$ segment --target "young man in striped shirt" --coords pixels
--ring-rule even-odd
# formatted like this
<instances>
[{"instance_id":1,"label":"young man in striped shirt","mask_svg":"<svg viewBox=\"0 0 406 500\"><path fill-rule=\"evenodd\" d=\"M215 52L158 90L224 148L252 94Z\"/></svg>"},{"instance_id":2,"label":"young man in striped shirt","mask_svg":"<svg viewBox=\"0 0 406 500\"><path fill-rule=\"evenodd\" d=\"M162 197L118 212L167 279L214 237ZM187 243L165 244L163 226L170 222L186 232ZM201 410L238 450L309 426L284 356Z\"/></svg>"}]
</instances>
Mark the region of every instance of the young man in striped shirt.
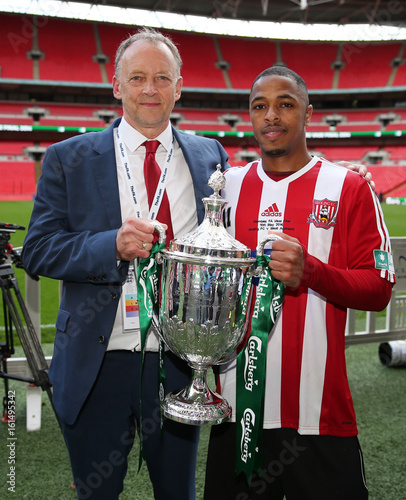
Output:
<instances>
[{"instance_id":1,"label":"young man in striped shirt","mask_svg":"<svg viewBox=\"0 0 406 500\"><path fill-rule=\"evenodd\" d=\"M368 497L354 409L347 379L345 361L345 328L347 307L365 310L382 310L390 300L394 277L389 237L378 200L368 184L356 173L309 154L306 144L305 126L310 122L312 111L305 82L300 76L287 68L273 67L260 74L254 82L250 96L250 112L254 133L261 150L261 159L241 168L232 168L226 172L226 187L221 194L228 202L228 230L238 240L255 250L262 237L270 232L277 232L282 238L273 242L269 267L273 277L285 285L285 298L280 313L264 347L267 351L263 430L258 439L262 446L262 463L248 483L242 475L235 474L235 455L240 459L255 454L256 443L250 443L246 422L240 421L212 427L207 465L205 499L240 500L256 499L289 500L362 500ZM234 409L236 400L236 371L235 362L221 368L220 379L222 392ZM249 369L252 383L260 383L255 367L256 353L252 353ZM242 437L235 444L237 426L243 426ZM255 445L247 453L247 444Z\"/></svg>"}]
</instances>

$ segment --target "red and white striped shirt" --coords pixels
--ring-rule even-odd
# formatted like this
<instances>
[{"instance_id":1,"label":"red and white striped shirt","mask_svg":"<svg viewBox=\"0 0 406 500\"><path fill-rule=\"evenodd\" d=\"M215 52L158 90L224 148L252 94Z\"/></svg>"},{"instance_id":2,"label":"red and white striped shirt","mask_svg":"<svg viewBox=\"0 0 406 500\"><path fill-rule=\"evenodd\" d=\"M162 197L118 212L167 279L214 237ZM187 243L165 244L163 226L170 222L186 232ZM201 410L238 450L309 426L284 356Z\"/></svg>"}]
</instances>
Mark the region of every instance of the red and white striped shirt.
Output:
<instances>
[{"instance_id":1,"label":"red and white striped shirt","mask_svg":"<svg viewBox=\"0 0 406 500\"><path fill-rule=\"evenodd\" d=\"M303 434L349 436L357 434L356 419L346 373L345 356L345 339L346 307L359 308L360 293L367 310L366 298L380 293L380 285L387 297L394 279L389 237L378 200L364 179L357 174L314 156L308 165L276 183L263 170L261 161L251 163L242 168L231 168L226 173L226 186L221 195L228 201L225 216L227 229L238 240L255 250L259 241L270 230L278 230L298 239L306 250L305 273L300 286L295 289L287 288L281 313L268 340L264 428L293 427ZM235 363L221 368L220 380L223 394L235 409Z\"/></svg>"}]
</instances>

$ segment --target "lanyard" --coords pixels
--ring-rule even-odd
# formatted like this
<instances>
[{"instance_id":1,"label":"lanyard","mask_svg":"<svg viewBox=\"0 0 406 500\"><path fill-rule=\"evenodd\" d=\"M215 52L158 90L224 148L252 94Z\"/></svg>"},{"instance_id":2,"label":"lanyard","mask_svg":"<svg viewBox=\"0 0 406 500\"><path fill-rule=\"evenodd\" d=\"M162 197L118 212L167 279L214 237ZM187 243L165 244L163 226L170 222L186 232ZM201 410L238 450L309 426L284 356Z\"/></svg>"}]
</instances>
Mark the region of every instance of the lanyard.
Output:
<instances>
[{"instance_id":1,"label":"lanyard","mask_svg":"<svg viewBox=\"0 0 406 500\"><path fill-rule=\"evenodd\" d=\"M144 360L144 354L146 339L151 325L154 312L157 313L159 292L158 286L160 273L160 267L156 261L154 254L160 251L164 245L157 242L152 249L149 257L145 259L141 259L139 263L138 274L134 269L129 272L135 274L137 285L137 295L139 303L139 322L141 346L140 385L140 432L139 468L141 467L144 456L143 440L142 407L142 394L141 385ZM141 218L141 212L135 187L135 183L131 171L128 156L125 145L120 135L118 126L115 130L115 141L120 153L120 161L125 170L128 188L134 204L134 211L137 218ZM171 147L166 157L163 170L162 171L148 216L149 219L154 220L159 210L166 187L168 169L173 157L174 145L174 137L172 134L172 140ZM159 360L159 393L162 398L165 375L163 364L163 346L161 341L159 348L160 355ZM136 260L133 267L137 267Z\"/></svg>"},{"instance_id":2,"label":"lanyard","mask_svg":"<svg viewBox=\"0 0 406 500\"><path fill-rule=\"evenodd\" d=\"M115 139L119 149L121 165L123 166L126 173L127 184L129 191L134 203L134 211L137 218L141 218L141 211L137 195L128 157L127 151L124 143L120 136L119 127L115 128ZM156 219L157 214L159 210L166 187L168 169L173 157L174 145L174 136L172 136L172 142L171 147L167 154L164 165L157 187L151 207L149 211L148 218L152 220Z\"/></svg>"}]
</instances>

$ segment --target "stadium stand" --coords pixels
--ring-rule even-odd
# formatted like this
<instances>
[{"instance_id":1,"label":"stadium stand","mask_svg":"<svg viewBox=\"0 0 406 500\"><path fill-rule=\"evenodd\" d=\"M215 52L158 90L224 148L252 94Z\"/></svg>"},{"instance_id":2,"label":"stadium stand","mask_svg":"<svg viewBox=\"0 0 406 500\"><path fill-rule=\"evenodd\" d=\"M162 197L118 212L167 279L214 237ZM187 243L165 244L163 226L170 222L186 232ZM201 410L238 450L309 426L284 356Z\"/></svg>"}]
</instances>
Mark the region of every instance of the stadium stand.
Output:
<instances>
[{"instance_id":1,"label":"stadium stand","mask_svg":"<svg viewBox=\"0 0 406 500\"><path fill-rule=\"evenodd\" d=\"M7 26L7 30L2 29L0 48L0 78L10 78L33 79L32 60L27 59L27 52L31 49L32 27L32 21L30 16L17 16L0 14L0 22L2 26Z\"/></svg>"},{"instance_id":2,"label":"stadium stand","mask_svg":"<svg viewBox=\"0 0 406 500\"><path fill-rule=\"evenodd\" d=\"M332 65L335 59L337 51L337 44L301 42L281 42L281 52L282 62L302 76L305 80L309 89L333 89L333 84L334 72ZM311 64L308 63L311 59Z\"/></svg>"},{"instance_id":3,"label":"stadium stand","mask_svg":"<svg viewBox=\"0 0 406 500\"><path fill-rule=\"evenodd\" d=\"M7 156L14 159L14 156L26 156L24 150L28 147L33 145L33 141L0 141L0 161L3 156Z\"/></svg>"},{"instance_id":4,"label":"stadium stand","mask_svg":"<svg viewBox=\"0 0 406 500\"><path fill-rule=\"evenodd\" d=\"M111 82L114 74L114 63L115 53L120 42L133 32L129 26L123 26L100 23L101 24L97 24L97 35L98 51L104 64L106 72L106 83Z\"/></svg>"},{"instance_id":5,"label":"stadium stand","mask_svg":"<svg viewBox=\"0 0 406 500\"><path fill-rule=\"evenodd\" d=\"M395 163L406 165L406 146L388 146L384 149L390 154L389 159L393 162L397 162Z\"/></svg>"},{"instance_id":6,"label":"stadium stand","mask_svg":"<svg viewBox=\"0 0 406 500\"><path fill-rule=\"evenodd\" d=\"M2 100L1 102L0 100L0 110L1 116L6 116L23 115L26 108L27 108L28 104L28 103L23 102L25 103L11 102Z\"/></svg>"},{"instance_id":7,"label":"stadium stand","mask_svg":"<svg viewBox=\"0 0 406 500\"><path fill-rule=\"evenodd\" d=\"M385 198L391 197L392 198L406 198L406 185L404 182L401 186L394 189L390 189L386 194Z\"/></svg>"},{"instance_id":8,"label":"stadium stand","mask_svg":"<svg viewBox=\"0 0 406 500\"><path fill-rule=\"evenodd\" d=\"M366 42L358 43L347 43L342 45L341 56L341 61L343 65L340 70L339 83L339 88L358 88L381 87L387 86L393 67L391 63L399 53L400 47L400 43L390 43L374 44Z\"/></svg>"},{"instance_id":9,"label":"stadium stand","mask_svg":"<svg viewBox=\"0 0 406 500\"><path fill-rule=\"evenodd\" d=\"M0 200L14 200L16 201L33 199L36 190L35 175L35 166L33 161L18 162L14 161L0 161L0 177L1 181L0 186Z\"/></svg>"},{"instance_id":10,"label":"stadium stand","mask_svg":"<svg viewBox=\"0 0 406 500\"><path fill-rule=\"evenodd\" d=\"M406 148L401 142L404 138L400 131L406 131L406 105L398 86L406 85L405 42L355 44L282 41L238 38L167 31L179 46L184 63L182 74L184 78L183 96L173 111L173 124L180 129L200 133L210 132L228 149L231 164L240 165L257 157L258 148L253 137L248 108L248 92L254 77L267 67L277 64L286 65L304 77L315 101L315 111L306 132L313 133L308 149L333 161L346 160L365 163L379 169L379 183L383 182L385 169L406 166ZM48 145L68 137L62 131L68 127L76 127L79 134L86 127L103 128L122 113L120 104L113 99L111 88L116 48L121 41L135 31L135 27L0 13L0 23L8 29L0 31L0 129L1 197L10 196L14 188L16 197L32 197L33 189L28 172L33 159L38 161ZM19 85L23 82L42 86L42 94L24 86L9 90L9 81ZM391 185L382 184L382 192L398 189L391 170ZM333 133L348 133L346 141L335 141ZM368 88L377 89L373 97L362 97ZM385 91L393 89L399 93L393 98ZM23 171L26 183L18 180ZM58 127L61 133L51 132ZM392 134L389 141L384 134ZM399 176L406 175L401 168Z\"/></svg>"},{"instance_id":11,"label":"stadium stand","mask_svg":"<svg viewBox=\"0 0 406 500\"><path fill-rule=\"evenodd\" d=\"M229 87L237 89L249 89L254 78L264 69L273 65L277 60L277 56L276 45L274 41L245 39L238 39L223 37L218 37L217 41L224 68L229 78Z\"/></svg>"},{"instance_id":12,"label":"stadium stand","mask_svg":"<svg viewBox=\"0 0 406 500\"><path fill-rule=\"evenodd\" d=\"M215 38L209 35L187 34L176 32L171 32L170 35L173 41L178 45L183 61L182 75L184 80L183 83L184 87L188 87L210 89L222 89L226 88L226 83L221 70L216 64L219 59L216 49L215 42Z\"/></svg>"},{"instance_id":13,"label":"stadium stand","mask_svg":"<svg viewBox=\"0 0 406 500\"><path fill-rule=\"evenodd\" d=\"M71 117L41 117L40 124L47 127L54 126L79 127L102 128L106 125L104 121L99 119L89 117L87 118L81 118L75 117L69 116Z\"/></svg>"},{"instance_id":14,"label":"stadium stand","mask_svg":"<svg viewBox=\"0 0 406 500\"><path fill-rule=\"evenodd\" d=\"M201 122L192 122L192 123L184 121L185 122L180 123L178 128L181 130L185 130L206 131L220 131L222 132L231 130L231 127L228 125L223 123L219 123L207 122L209 123Z\"/></svg>"},{"instance_id":15,"label":"stadium stand","mask_svg":"<svg viewBox=\"0 0 406 500\"><path fill-rule=\"evenodd\" d=\"M403 42L402 47L397 58L396 74L395 74L393 82L393 86L402 86L406 85L406 66L405 62L406 50L406 42Z\"/></svg>"},{"instance_id":16,"label":"stadium stand","mask_svg":"<svg viewBox=\"0 0 406 500\"><path fill-rule=\"evenodd\" d=\"M41 80L49 80L85 82L101 82L101 75L98 63L93 60L93 57L96 53L96 47L92 24L83 22L65 20L59 19L47 18L43 25L38 28L38 46L43 55L39 60L39 74ZM64 43L56 43L59 39ZM76 62L72 68L72 61ZM63 41L60 39L63 32ZM76 35L80 32L80 36Z\"/></svg>"},{"instance_id":17,"label":"stadium stand","mask_svg":"<svg viewBox=\"0 0 406 500\"><path fill-rule=\"evenodd\" d=\"M338 88L384 87L388 84L391 73L395 71L394 85L404 85L406 81L406 68L401 59L398 65L394 63L403 51L401 43L349 43L345 44L262 40L211 36L191 33L170 32L172 39L179 45L184 63L184 86L196 88L224 88L249 89L254 77L266 67L276 64L286 65L302 75L311 89L335 89L334 73L339 70ZM1 36L0 53L1 78L12 78L35 79L33 62L37 61L39 66L38 80L109 83L114 73L114 55L119 42L135 30L130 27L51 18L37 18L37 31L35 31L32 16L20 16L1 13L0 20L7 28ZM63 34L64 43L54 43ZM73 59L75 63L74 71L69 71ZM308 63L311 56L312 65ZM106 70L104 75L102 67Z\"/></svg>"},{"instance_id":18,"label":"stadium stand","mask_svg":"<svg viewBox=\"0 0 406 500\"><path fill-rule=\"evenodd\" d=\"M339 131L351 131L355 132L370 131L377 131L381 130L382 126L381 124L377 123L362 124L348 123L341 123L336 125L336 130Z\"/></svg>"},{"instance_id":19,"label":"stadium stand","mask_svg":"<svg viewBox=\"0 0 406 500\"><path fill-rule=\"evenodd\" d=\"M220 69L215 66L218 58L212 37L195 34L185 34L178 32L169 32L162 30L164 33L169 34L176 45L178 45L183 61L183 66L182 73L184 80L183 87L206 88L226 88L225 82ZM107 57L106 63L107 81L111 82L114 72L114 63L115 53L120 42L128 36L136 31L127 26L120 26L105 24L98 24L98 33L103 54Z\"/></svg>"},{"instance_id":20,"label":"stadium stand","mask_svg":"<svg viewBox=\"0 0 406 500\"><path fill-rule=\"evenodd\" d=\"M319 147L313 148L309 148L310 152L323 157L331 161L339 161L344 160L348 161L363 162L364 159L368 152L374 151L378 151L379 147L355 146L328 146L322 145Z\"/></svg>"},{"instance_id":21,"label":"stadium stand","mask_svg":"<svg viewBox=\"0 0 406 500\"><path fill-rule=\"evenodd\" d=\"M21 117L15 116L8 116L0 115L0 121L2 124L19 125L33 125L34 121L32 117L22 116Z\"/></svg>"},{"instance_id":22,"label":"stadium stand","mask_svg":"<svg viewBox=\"0 0 406 500\"><path fill-rule=\"evenodd\" d=\"M406 191L406 166L401 167L395 166L389 166L385 167L377 166L369 166L368 169L371 172L377 187L378 194L381 193L385 196L393 196L394 190L401 190Z\"/></svg>"},{"instance_id":23,"label":"stadium stand","mask_svg":"<svg viewBox=\"0 0 406 500\"><path fill-rule=\"evenodd\" d=\"M388 124L385 128L388 131L397 131L402 130L402 131L406 130L406 120L401 120L403 121L400 121Z\"/></svg>"}]
</instances>

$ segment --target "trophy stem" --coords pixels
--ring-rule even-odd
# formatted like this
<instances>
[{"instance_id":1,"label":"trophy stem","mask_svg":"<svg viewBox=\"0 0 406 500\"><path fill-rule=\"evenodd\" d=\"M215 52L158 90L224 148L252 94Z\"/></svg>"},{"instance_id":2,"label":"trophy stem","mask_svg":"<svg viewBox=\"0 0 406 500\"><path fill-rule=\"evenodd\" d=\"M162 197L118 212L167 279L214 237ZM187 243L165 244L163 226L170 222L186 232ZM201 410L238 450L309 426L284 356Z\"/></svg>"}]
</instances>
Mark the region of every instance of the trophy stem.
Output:
<instances>
[{"instance_id":1,"label":"trophy stem","mask_svg":"<svg viewBox=\"0 0 406 500\"><path fill-rule=\"evenodd\" d=\"M218 424L225 422L231 417L231 408L227 402L222 396L211 390L207 383L207 367L196 365L191 367L193 372L189 385L177 393L171 393L167 395L161 405L164 416L168 418L179 422L193 425Z\"/></svg>"}]
</instances>

